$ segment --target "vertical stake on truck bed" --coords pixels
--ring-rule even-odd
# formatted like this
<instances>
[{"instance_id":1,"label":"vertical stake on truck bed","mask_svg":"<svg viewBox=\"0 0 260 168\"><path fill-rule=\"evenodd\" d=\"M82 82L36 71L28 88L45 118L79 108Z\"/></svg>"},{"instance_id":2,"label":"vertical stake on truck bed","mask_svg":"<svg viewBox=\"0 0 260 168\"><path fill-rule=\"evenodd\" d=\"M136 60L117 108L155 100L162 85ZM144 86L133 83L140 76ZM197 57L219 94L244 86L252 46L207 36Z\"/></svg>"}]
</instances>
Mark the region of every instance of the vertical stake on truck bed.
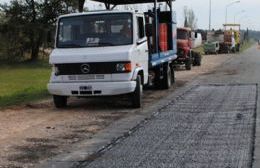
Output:
<instances>
[{"instance_id":1,"label":"vertical stake on truck bed","mask_svg":"<svg viewBox=\"0 0 260 168\"><path fill-rule=\"evenodd\" d=\"M157 1L158 0L154 0L154 9L155 25L155 46L156 54L157 52L160 58L159 45L159 34L158 30L159 32L158 25L159 21L158 16ZM164 68L162 63L161 65L160 63L159 72L159 79L163 79Z\"/></svg>"},{"instance_id":2,"label":"vertical stake on truck bed","mask_svg":"<svg viewBox=\"0 0 260 168\"><path fill-rule=\"evenodd\" d=\"M157 0L154 0L154 5L155 19L155 45L156 53L159 53L159 47L158 38L159 40L158 31L158 19L157 4Z\"/></svg>"}]
</instances>

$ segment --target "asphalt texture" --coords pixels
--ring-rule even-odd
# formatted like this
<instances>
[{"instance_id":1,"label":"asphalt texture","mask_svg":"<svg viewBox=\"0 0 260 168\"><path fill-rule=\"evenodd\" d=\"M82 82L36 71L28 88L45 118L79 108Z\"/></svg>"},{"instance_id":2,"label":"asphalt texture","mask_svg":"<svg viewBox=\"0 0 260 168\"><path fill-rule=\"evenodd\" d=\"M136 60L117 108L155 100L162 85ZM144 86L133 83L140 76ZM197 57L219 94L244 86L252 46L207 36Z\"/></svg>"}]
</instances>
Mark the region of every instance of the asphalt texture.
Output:
<instances>
[{"instance_id":1,"label":"asphalt texture","mask_svg":"<svg viewBox=\"0 0 260 168\"><path fill-rule=\"evenodd\" d=\"M246 168L252 166L253 148L257 98L257 84L230 84L226 85L222 84L220 85L201 85L195 87L177 99L172 100L168 105L161 109L159 114L142 125L131 135L103 153L91 162L84 162L78 167L101 168L155 167L176 168L180 167L191 168L207 167L214 168L234 168L241 167Z\"/></svg>"}]
</instances>

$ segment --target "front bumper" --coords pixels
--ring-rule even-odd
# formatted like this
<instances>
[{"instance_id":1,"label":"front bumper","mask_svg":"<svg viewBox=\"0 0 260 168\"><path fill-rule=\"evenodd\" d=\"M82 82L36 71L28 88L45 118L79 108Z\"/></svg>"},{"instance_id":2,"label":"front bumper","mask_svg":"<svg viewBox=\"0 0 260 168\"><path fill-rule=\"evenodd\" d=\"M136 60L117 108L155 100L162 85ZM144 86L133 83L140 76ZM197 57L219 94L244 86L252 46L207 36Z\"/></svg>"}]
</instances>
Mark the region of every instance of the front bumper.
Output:
<instances>
[{"instance_id":1,"label":"front bumper","mask_svg":"<svg viewBox=\"0 0 260 168\"><path fill-rule=\"evenodd\" d=\"M121 82L96 82L76 83L49 83L48 85L48 89L49 93L53 95L68 96L109 96L125 94L129 93L134 92L134 91L136 87L136 81L125 81ZM81 90L84 89L85 87L85 90Z\"/></svg>"}]
</instances>

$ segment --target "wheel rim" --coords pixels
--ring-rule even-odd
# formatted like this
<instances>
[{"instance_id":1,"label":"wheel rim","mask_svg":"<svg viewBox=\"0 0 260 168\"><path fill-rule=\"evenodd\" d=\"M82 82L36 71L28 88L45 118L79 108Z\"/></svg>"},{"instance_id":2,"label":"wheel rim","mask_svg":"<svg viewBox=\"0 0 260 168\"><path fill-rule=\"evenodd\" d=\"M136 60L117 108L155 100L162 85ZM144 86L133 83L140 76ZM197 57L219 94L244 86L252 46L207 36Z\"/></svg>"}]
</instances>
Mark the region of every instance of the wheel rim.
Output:
<instances>
[{"instance_id":1,"label":"wheel rim","mask_svg":"<svg viewBox=\"0 0 260 168\"><path fill-rule=\"evenodd\" d=\"M172 86L171 85L171 71L169 67L168 69L168 87Z\"/></svg>"},{"instance_id":2,"label":"wheel rim","mask_svg":"<svg viewBox=\"0 0 260 168\"><path fill-rule=\"evenodd\" d=\"M140 96L144 95L143 94L143 86L140 82Z\"/></svg>"}]
</instances>

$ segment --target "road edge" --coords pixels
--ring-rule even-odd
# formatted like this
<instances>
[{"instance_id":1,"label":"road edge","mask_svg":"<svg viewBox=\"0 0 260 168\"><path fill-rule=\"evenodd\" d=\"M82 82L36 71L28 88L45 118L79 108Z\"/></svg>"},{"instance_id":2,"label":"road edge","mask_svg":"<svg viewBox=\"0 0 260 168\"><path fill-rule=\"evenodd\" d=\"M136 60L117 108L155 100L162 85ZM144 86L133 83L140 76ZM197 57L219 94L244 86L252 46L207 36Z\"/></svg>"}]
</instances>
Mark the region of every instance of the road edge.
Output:
<instances>
[{"instance_id":1,"label":"road edge","mask_svg":"<svg viewBox=\"0 0 260 168\"><path fill-rule=\"evenodd\" d=\"M258 96L257 97L257 101L256 114L255 133L255 137L252 154L253 156L252 168L260 168L260 100ZM260 86L258 83L257 86L257 95L260 95Z\"/></svg>"}]
</instances>

